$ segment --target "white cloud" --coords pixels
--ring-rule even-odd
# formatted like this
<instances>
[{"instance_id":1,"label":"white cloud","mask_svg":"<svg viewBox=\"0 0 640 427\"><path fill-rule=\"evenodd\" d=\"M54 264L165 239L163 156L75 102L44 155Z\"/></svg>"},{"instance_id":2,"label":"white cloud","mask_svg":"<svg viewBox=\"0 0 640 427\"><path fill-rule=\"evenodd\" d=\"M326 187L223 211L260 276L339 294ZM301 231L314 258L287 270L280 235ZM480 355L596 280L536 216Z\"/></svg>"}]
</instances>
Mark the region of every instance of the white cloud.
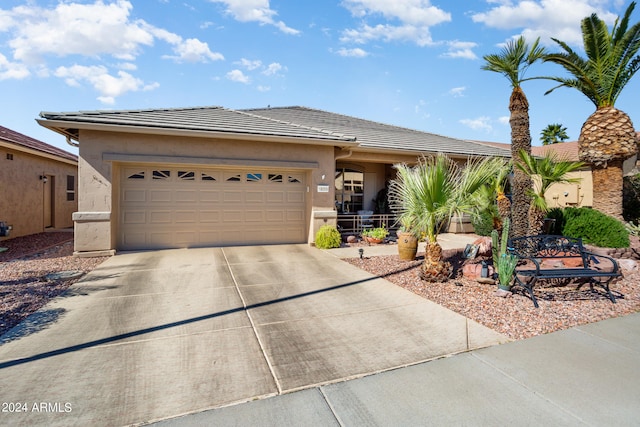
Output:
<instances>
[{"instance_id":1,"label":"white cloud","mask_svg":"<svg viewBox=\"0 0 640 427\"><path fill-rule=\"evenodd\" d=\"M260 85L258 86L257 87L258 91L263 92L267 92L271 90L271 88L270 86L266 86Z\"/></svg>"},{"instance_id":2,"label":"white cloud","mask_svg":"<svg viewBox=\"0 0 640 427\"><path fill-rule=\"evenodd\" d=\"M492 131L491 120L488 116L483 116L473 119L465 119L459 120L460 123L474 130L479 131L484 131L488 133Z\"/></svg>"},{"instance_id":3,"label":"white cloud","mask_svg":"<svg viewBox=\"0 0 640 427\"><path fill-rule=\"evenodd\" d=\"M502 125L509 125L510 123L510 117L508 116L500 116L497 121Z\"/></svg>"},{"instance_id":4,"label":"white cloud","mask_svg":"<svg viewBox=\"0 0 640 427\"><path fill-rule=\"evenodd\" d=\"M446 43L449 47L449 51L443 54L442 56L452 58L456 58L471 59L473 60L478 58L472 49L479 46L474 42L451 41Z\"/></svg>"},{"instance_id":5,"label":"white cloud","mask_svg":"<svg viewBox=\"0 0 640 427\"><path fill-rule=\"evenodd\" d=\"M530 41L540 36L542 44L550 45L554 44L550 37L556 38L572 45L582 45L582 35L580 27L581 20L585 17L595 13L606 22L610 24L614 22L617 15L605 9L611 2L606 0L521 0L519 1L506 1L492 2L499 4L485 12L473 14L472 18L474 22L483 23L489 27L506 30L517 29Z\"/></svg>"},{"instance_id":6,"label":"white cloud","mask_svg":"<svg viewBox=\"0 0 640 427\"><path fill-rule=\"evenodd\" d=\"M212 52L206 42L202 42L197 39L186 39L188 40L180 41L174 48L174 52L178 55L174 56L162 56L165 58L173 59L178 62L188 62L192 63L201 62L208 62L208 60L215 61L224 59L223 54Z\"/></svg>"},{"instance_id":7,"label":"white cloud","mask_svg":"<svg viewBox=\"0 0 640 427\"><path fill-rule=\"evenodd\" d=\"M280 71L285 70L286 70L286 67L283 67L281 64L277 63L272 63L267 66L265 70L262 71L262 74L269 76L273 75L277 75Z\"/></svg>"},{"instance_id":8,"label":"white cloud","mask_svg":"<svg viewBox=\"0 0 640 427\"><path fill-rule=\"evenodd\" d=\"M251 71L261 67L262 65L262 61L258 60L250 60L243 58L239 61L235 63L238 64L242 66L248 70Z\"/></svg>"},{"instance_id":9,"label":"white cloud","mask_svg":"<svg viewBox=\"0 0 640 427\"><path fill-rule=\"evenodd\" d=\"M342 4L356 17L361 18L363 22L358 29L348 29L343 31L342 42L365 43L376 40L392 41L396 40L413 42L420 46L433 44L429 27L445 22L451 21L451 14L431 4L430 0L344 0ZM383 23L370 25L365 21L369 19L382 19Z\"/></svg>"},{"instance_id":10,"label":"white cloud","mask_svg":"<svg viewBox=\"0 0 640 427\"><path fill-rule=\"evenodd\" d=\"M117 76L110 75L107 68L103 66L88 66L74 65L70 67L58 67L55 71L55 77L63 78L68 85L73 86L79 86L84 81L88 82L101 94L98 98L102 103L112 104L115 102L115 98L123 94L132 91L151 90L160 86L156 83L150 84L146 84L141 80L124 71L118 71Z\"/></svg>"},{"instance_id":11,"label":"white cloud","mask_svg":"<svg viewBox=\"0 0 640 427\"><path fill-rule=\"evenodd\" d=\"M457 87L450 89L449 94L456 98L459 97L464 97L464 92L465 92L467 88L463 86L461 87Z\"/></svg>"},{"instance_id":12,"label":"white cloud","mask_svg":"<svg viewBox=\"0 0 640 427\"><path fill-rule=\"evenodd\" d=\"M263 25L273 25L281 31L287 34L299 34L299 31L289 27L283 22L274 20L278 13L270 8L269 0L208 0L214 3L223 3L226 7L226 13L230 14L235 19L241 22L257 22Z\"/></svg>"},{"instance_id":13,"label":"white cloud","mask_svg":"<svg viewBox=\"0 0 640 427\"><path fill-rule=\"evenodd\" d=\"M250 78L244 74L241 70L236 69L231 71L226 74L227 79L231 80L232 81L241 83L245 84L249 84L250 82Z\"/></svg>"},{"instance_id":14,"label":"white cloud","mask_svg":"<svg viewBox=\"0 0 640 427\"><path fill-rule=\"evenodd\" d=\"M206 43L193 38L184 40L181 36L130 16L133 9L132 2L128 0L94 0L89 3L74 2L70 0L61 1L48 8L37 6L35 2L29 1L24 5L5 10L0 9L0 31L8 34L6 45L11 49L12 61L3 56L0 60L0 78L23 78L27 75L34 74L42 78L49 76L50 62L59 62L70 57L82 57L84 70L77 65L57 68L54 75L65 79L68 84L80 85L87 82L100 92L103 102L115 102L114 98L127 92L147 88L142 81L121 70L132 71L137 70L136 59L146 48L153 46L157 39L171 45L174 54L162 56L180 62L206 62L224 59L222 54L211 51ZM111 59L119 60L113 65ZM107 67L118 70L110 72Z\"/></svg>"},{"instance_id":15,"label":"white cloud","mask_svg":"<svg viewBox=\"0 0 640 427\"><path fill-rule=\"evenodd\" d=\"M337 49L336 53L341 56L346 57L353 57L362 58L368 56L369 54L368 52L360 48L354 48L350 49L344 48L342 48L338 50Z\"/></svg>"},{"instance_id":16,"label":"white cloud","mask_svg":"<svg viewBox=\"0 0 640 427\"><path fill-rule=\"evenodd\" d=\"M31 74L28 68L22 64L9 61L4 55L0 54L0 80L15 79L22 79L27 77Z\"/></svg>"}]
</instances>

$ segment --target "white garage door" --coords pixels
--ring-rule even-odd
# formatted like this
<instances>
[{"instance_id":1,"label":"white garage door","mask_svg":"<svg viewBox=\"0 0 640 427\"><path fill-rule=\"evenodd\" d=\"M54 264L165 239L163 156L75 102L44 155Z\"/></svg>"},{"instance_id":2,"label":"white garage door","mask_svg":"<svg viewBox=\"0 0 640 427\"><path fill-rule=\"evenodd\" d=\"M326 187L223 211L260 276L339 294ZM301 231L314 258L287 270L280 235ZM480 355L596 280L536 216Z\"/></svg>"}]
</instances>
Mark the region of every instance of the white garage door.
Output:
<instances>
[{"instance_id":1,"label":"white garage door","mask_svg":"<svg viewBox=\"0 0 640 427\"><path fill-rule=\"evenodd\" d=\"M181 167L166 167L158 165L154 166L122 166L118 232L118 249L125 250L251 244L301 243L306 242L306 216L305 202L306 186L303 172L282 170L270 171L251 169L230 170Z\"/></svg>"}]
</instances>

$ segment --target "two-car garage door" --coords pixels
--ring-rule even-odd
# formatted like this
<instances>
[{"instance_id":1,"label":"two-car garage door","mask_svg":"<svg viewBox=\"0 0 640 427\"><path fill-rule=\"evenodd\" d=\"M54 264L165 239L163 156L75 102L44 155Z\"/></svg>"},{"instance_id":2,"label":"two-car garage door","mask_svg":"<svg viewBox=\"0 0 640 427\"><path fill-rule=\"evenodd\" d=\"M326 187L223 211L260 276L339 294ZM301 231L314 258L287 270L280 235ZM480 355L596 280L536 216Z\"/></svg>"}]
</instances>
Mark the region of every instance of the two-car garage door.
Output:
<instances>
[{"instance_id":1,"label":"two-car garage door","mask_svg":"<svg viewBox=\"0 0 640 427\"><path fill-rule=\"evenodd\" d=\"M147 166L125 166L121 167L118 232L118 249L123 250L253 244L300 243L306 242L306 211L305 196L307 189L304 172L285 170L235 169L184 167L171 167L160 165Z\"/></svg>"}]
</instances>

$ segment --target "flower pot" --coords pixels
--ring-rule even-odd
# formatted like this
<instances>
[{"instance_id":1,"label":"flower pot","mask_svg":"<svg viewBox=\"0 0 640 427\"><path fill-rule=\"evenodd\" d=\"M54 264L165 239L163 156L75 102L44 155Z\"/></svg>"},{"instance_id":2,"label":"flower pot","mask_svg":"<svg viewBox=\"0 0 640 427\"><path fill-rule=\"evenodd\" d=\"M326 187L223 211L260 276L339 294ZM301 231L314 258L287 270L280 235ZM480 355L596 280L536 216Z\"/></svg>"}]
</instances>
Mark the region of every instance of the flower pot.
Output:
<instances>
[{"instance_id":1,"label":"flower pot","mask_svg":"<svg viewBox=\"0 0 640 427\"><path fill-rule=\"evenodd\" d=\"M511 285L502 285L502 284L498 282L498 289L506 291L510 291L511 289Z\"/></svg>"},{"instance_id":2,"label":"flower pot","mask_svg":"<svg viewBox=\"0 0 640 427\"><path fill-rule=\"evenodd\" d=\"M365 236L365 239L368 243L373 244L378 244L382 242L383 240L384 239L380 239L368 236Z\"/></svg>"},{"instance_id":3,"label":"flower pot","mask_svg":"<svg viewBox=\"0 0 640 427\"><path fill-rule=\"evenodd\" d=\"M417 253L418 247L418 240L412 233L404 232L398 232L397 237L398 248L399 258L403 260L411 261L415 259Z\"/></svg>"}]
</instances>

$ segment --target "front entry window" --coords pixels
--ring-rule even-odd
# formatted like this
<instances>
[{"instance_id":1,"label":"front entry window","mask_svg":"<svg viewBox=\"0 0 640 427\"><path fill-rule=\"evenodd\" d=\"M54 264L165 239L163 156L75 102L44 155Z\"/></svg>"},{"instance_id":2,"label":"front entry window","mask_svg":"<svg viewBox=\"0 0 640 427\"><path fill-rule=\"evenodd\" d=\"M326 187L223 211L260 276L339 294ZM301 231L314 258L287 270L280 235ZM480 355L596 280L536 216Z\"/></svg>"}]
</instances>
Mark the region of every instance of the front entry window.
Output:
<instances>
[{"instance_id":1,"label":"front entry window","mask_svg":"<svg viewBox=\"0 0 640 427\"><path fill-rule=\"evenodd\" d=\"M335 190L336 206L339 213L355 213L359 210L363 210L364 178L364 173L353 169L342 168L336 170L335 179Z\"/></svg>"}]
</instances>

